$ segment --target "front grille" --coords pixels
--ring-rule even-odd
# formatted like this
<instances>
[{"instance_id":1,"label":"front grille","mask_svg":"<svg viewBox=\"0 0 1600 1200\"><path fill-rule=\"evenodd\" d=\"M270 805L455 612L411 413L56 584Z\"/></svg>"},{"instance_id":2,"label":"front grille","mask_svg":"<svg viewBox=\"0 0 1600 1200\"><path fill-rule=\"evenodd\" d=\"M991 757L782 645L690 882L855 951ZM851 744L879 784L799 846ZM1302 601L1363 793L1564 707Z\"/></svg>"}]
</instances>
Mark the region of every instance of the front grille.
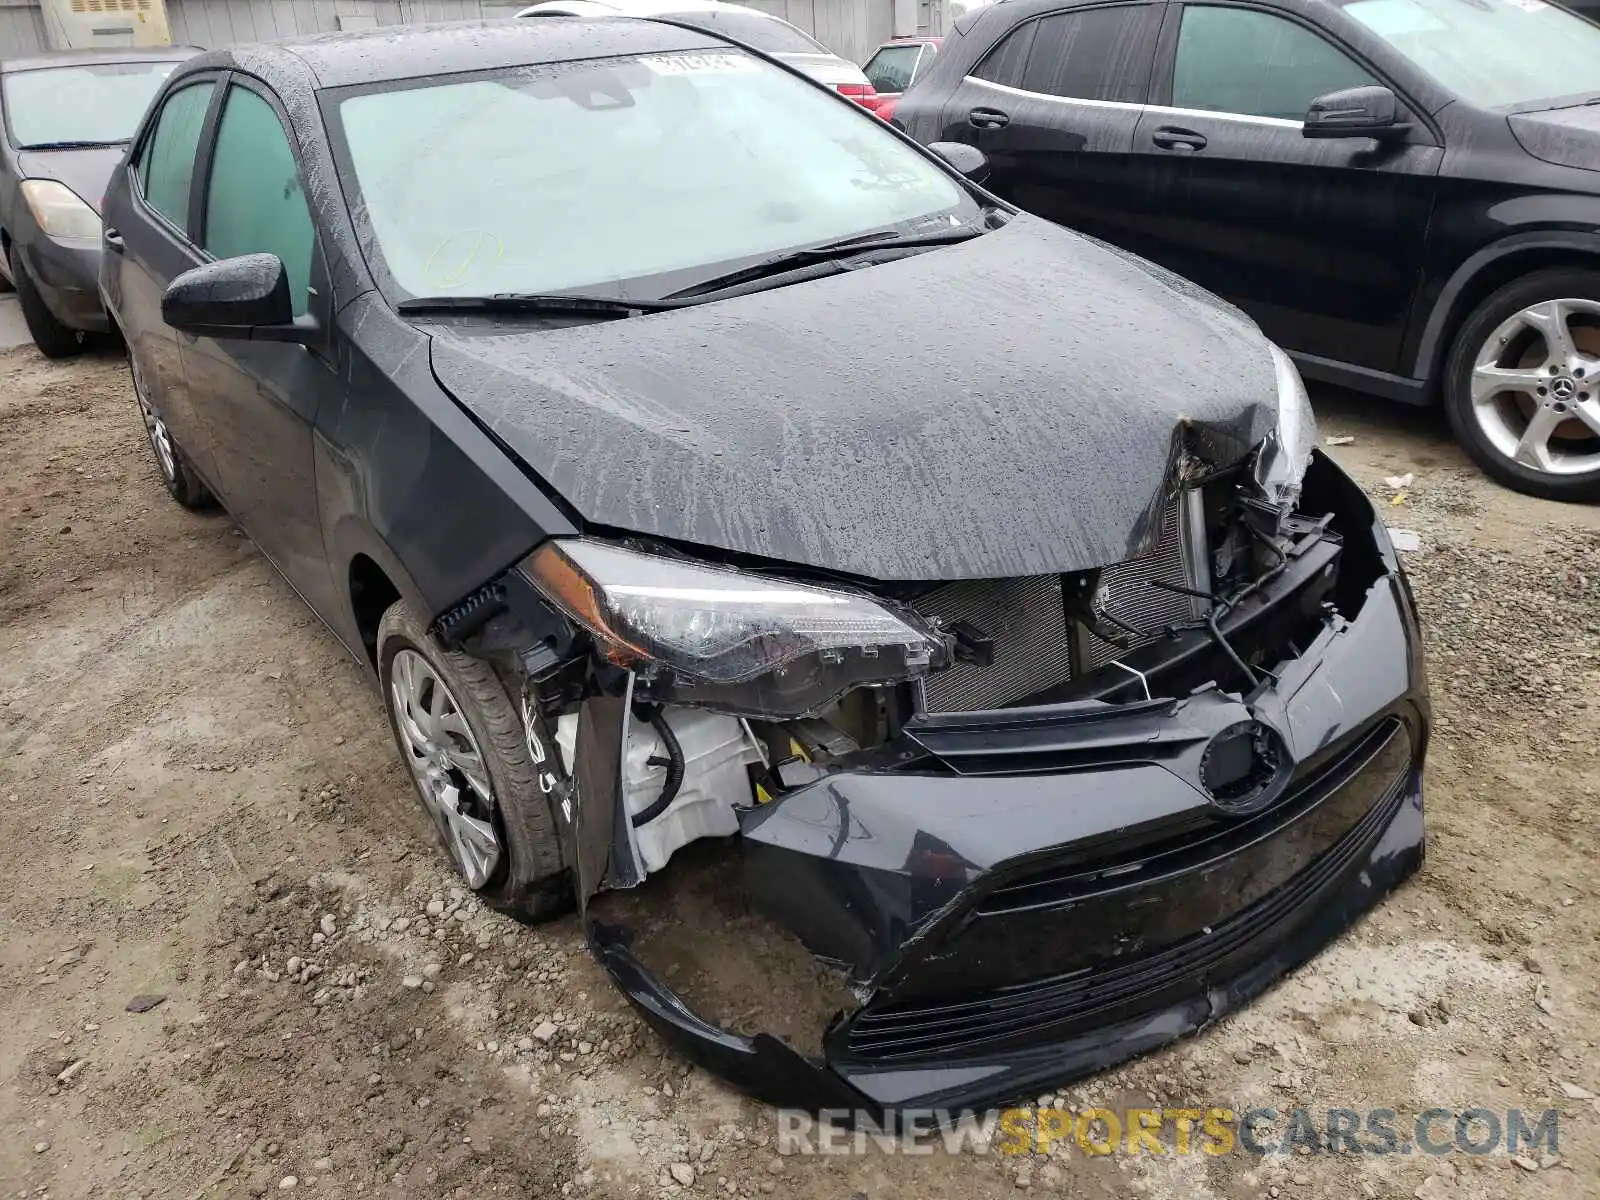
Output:
<instances>
[{"instance_id":1,"label":"front grille","mask_svg":"<svg viewBox=\"0 0 1600 1200\"><path fill-rule=\"evenodd\" d=\"M994 660L989 667L963 662L927 678L923 685L923 707L930 712L962 712L1006 707L1105 665L1134 647L1118 648L1088 632L1070 629L1065 610L1061 577L1052 575L1009 579L961 581L938 587L914 603L925 617L936 618L946 627L965 621L994 640ZM1196 599L1149 585L1154 579L1194 588L1200 582L1191 563L1197 559L1189 545L1187 514L1199 495L1185 492L1166 505L1155 552L1116 564L1101 571L1103 609L1131 628L1150 631L1136 646L1156 638L1166 626L1195 617Z\"/></svg>"},{"instance_id":2,"label":"front grille","mask_svg":"<svg viewBox=\"0 0 1600 1200\"><path fill-rule=\"evenodd\" d=\"M846 1043L852 1056L872 1060L960 1054L997 1043L1024 1044L1136 1017L1212 985L1267 955L1326 890L1372 848L1406 799L1412 744L1399 723L1387 722L1320 771L1302 788L1329 805L1361 797L1349 824L1300 870L1230 915L1212 919L1197 932L1120 961L1115 958L1035 980L866 1007L849 1024ZM1060 882L1035 875L987 894L974 911L980 917L1010 910L1033 931L1041 947L1053 942L1052 927L1058 921L1090 924L1078 932L1078 940L1093 940L1098 913L1091 893L1063 894ZM1282 853L1307 836L1305 821L1316 817L1317 805L1310 812L1257 843L1267 854L1275 844ZM1172 853L1154 855L1164 880L1181 879L1212 870L1204 865L1179 866ZM1098 883L1130 905L1124 876L1113 871ZM962 954L951 947L935 947L932 954L939 960ZM1177 894L1160 898L1177 903Z\"/></svg>"}]
</instances>

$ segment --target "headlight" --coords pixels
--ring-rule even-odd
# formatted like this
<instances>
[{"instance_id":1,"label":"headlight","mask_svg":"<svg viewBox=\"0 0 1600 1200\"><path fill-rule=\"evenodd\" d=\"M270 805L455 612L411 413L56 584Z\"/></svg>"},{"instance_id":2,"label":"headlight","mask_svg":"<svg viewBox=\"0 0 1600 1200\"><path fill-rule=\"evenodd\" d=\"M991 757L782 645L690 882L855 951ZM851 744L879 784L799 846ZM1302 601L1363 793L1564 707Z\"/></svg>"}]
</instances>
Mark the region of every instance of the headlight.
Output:
<instances>
[{"instance_id":1,"label":"headlight","mask_svg":"<svg viewBox=\"0 0 1600 1200\"><path fill-rule=\"evenodd\" d=\"M647 554L600 542L564 539L546 543L521 566L545 597L592 635L599 651L607 660L640 673L654 699L707 705L745 716L784 718L814 714L856 686L901 681L926 673L944 643L908 614L895 613L870 597Z\"/></svg>"},{"instance_id":2,"label":"headlight","mask_svg":"<svg viewBox=\"0 0 1600 1200\"><path fill-rule=\"evenodd\" d=\"M36 222L45 234L55 237L98 240L101 235L101 219L88 204L64 184L53 180L30 179L20 182L19 189Z\"/></svg>"},{"instance_id":3,"label":"headlight","mask_svg":"<svg viewBox=\"0 0 1600 1200\"><path fill-rule=\"evenodd\" d=\"M1271 348L1275 370L1278 406L1277 427L1264 441L1257 456L1255 467L1255 480L1270 500L1278 504L1293 505L1298 499L1302 482L1318 440L1315 418L1300 374L1287 354L1273 344Z\"/></svg>"}]
</instances>

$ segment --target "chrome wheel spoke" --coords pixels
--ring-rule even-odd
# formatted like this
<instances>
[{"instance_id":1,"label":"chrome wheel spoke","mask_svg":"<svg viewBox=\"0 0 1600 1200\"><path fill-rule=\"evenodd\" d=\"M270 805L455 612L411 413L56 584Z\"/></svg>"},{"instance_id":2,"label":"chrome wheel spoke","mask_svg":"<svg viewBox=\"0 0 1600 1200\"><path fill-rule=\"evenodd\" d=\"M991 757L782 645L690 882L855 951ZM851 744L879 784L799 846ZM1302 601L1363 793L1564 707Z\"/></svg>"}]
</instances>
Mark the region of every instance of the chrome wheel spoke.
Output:
<instances>
[{"instance_id":1,"label":"chrome wheel spoke","mask_svg":"<svg viewBox=\"0 0 1600 1200\"><path fill-rule=\"evenodd\" d=\"M1547 378L1534 368L1506 368L1489 363L1475 367L1472 374L1472 399L1475 406L1490 402L1504 392L1518 392L1536 396L1538 388L1546 382Z\"/></svg>"},{"instance_id":2,"label":"chrome wheel spoke","mask_svg":"<svg viewBox=\"0 0 1600 1200\"><path fill-rule=\"evenodd\" d=\"M475 750L453 749L447 753L448 760L463 776L477 794L485 801L492 801L492 792L486 769L481 757Z\"/></svg>"},{"instance_id":3,"label":"chrome wheel spoke","mask_svg":"<svg viewBox=\"0 0 1600 1200\"><path fill-rule=\"evenodd\" d=\"M1571 415L1584 424L1593 435L1600 438L1600 399L1592 398L1575 404L1571 411Z\"/></svg>"},{"instance_id":4,"label":"chrome wheel spoke","mask_svg":"<svg viewBox=\"0 0 1600 1200\"><path fill-rule=\"evenodd\" d=\"M399 686L391 683L391 692L397 723L412 755L419 758L425 755L428 738L411 714L406 697Z\"/></svg>"},{"instance_id":5,"label":"chrome wheel spoke","mask_svg":"<svg viewBox=\"0 0 1600 1200\"><path fill-rule=\"evenodd\" d=\"M1527 308L1520 316L1525 323L1538 331L1545 340L1549 362L1564 366L1577 358L1577 352L1568 323L1571 308L1566 301L1557 299Z\"/></svg>"},{"instance_id":6,"label":"chrome wheel spoke","mask_svg":"<svg viewBox=\"0 0 1600 1200\"><path fill-rule=\"evenodd\" d=\"M1542 406L1535 409L1517 444L1514 455L1516 461L1543 471L1551 471L1555 466L1548 446L1554 430L1563 422L1564 416L1547 407Z\"/></svg>"},{"instance_id":7,"label":"chrome wheel spoke","mask_svg":"<svg viewBox=\"0 0 1600 1200\"><path fill-rule=\"evenodd\" d=\"M486 822L461 811L459 807L459 793L451 787L443 798L442 808L448 827L452 850L463 875L472 887L480 887L487 881L498 859L499 843L492 827Z\"/></svg>"},{"instance_id":8,"label":"chrome wheel spoke","mask_svg":"<svg viewBox=\"0 0 1600 1200\"><path fill-rule=\"evenodd\" d=\"M488 771L475 736L449 689L426 659L415 650L401 649L390 662L389 700L402 746L424 804L435 821L447 849L462 877L474 888L482 888L492 876L501 858L501 845L494 820L495 799Z\"/></svg>"}]
</instances>

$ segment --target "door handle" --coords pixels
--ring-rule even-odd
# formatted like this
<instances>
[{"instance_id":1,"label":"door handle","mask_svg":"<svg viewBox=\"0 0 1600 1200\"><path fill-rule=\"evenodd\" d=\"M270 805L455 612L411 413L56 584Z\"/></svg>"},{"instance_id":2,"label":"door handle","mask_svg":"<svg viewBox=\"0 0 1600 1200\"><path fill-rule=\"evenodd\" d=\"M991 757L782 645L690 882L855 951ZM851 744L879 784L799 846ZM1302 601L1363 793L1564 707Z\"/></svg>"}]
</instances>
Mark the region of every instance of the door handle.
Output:
<instances>
[{"instance_id":1,"label":"door handle","mask_svg":"<svg viewBox=\"0 0 1600 1200\"><path fill-rule=\"evenodd\" d=\"M993 108L979 107L971 110L968 115L968 121L971 126L978 129L997 129L1005 127L1009 122L1010 118L1008 113Z\"/></svg>"},{"instance_id":2,"label":"door handle","mask_svg":"<svg viewBox=\"0 0 1600 1200\"><path fill-rule=\"evenodd\" d=\"M103 232L103 244L106 249L118 254L125 253L125 243L119 232L111 227L104 227Z\"/></svg>"},{"instance_id":3,"label":"door handle","mask_svg":"<svg viewBox=\"0 0 1600 1200\"><path fill-rule=\"evenodd\" d=\"M1171 126L1163 126L1156 129L1152 136L1154 144L1163 149L1187 152L1194 152L1204 149L1207 144L1207 139L1204 135L1192 130Z\"/></svg>"}]
</instances>

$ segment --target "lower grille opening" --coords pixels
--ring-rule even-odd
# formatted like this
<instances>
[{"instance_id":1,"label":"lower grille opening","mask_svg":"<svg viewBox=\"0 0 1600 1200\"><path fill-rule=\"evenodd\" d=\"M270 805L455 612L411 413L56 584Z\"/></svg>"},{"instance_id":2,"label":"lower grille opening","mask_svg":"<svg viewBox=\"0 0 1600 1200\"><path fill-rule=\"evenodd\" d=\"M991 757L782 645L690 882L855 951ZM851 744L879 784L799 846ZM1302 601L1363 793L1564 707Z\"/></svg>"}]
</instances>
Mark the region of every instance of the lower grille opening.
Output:
<instances>
[{"instance_id":1,"label":"lower grille opening","mask_svg":"<svg viewBox=\"0 0 1600 1200\"><path fill-rule=\"evenodd\" d=\"M1148 632L1128 647L1118 647L1068 620L1061 575L962 581L937 587L913 603L918 612L948 627L965 622L993 639L994 653L991 664L961 663L926 678L921 685L923 708L931 713L975 711L1012 706L1087 674L1157 638L1168 625L1193 620L1200 612L1196 598L1150 585L1156 580L1190 588L1204 587L1202 538L1197 531L1198 492L1176 494L1164 509L1156 548L1151 554L1112 565L1101 572L1099 593L1103 610L1123 626Z\"/></svg>"},{"instance_id":2,"label":"lower grille opening","mask_svg":"<svg viewBox=\"0 0 1600 1200\"><path fill-rule=\"evenodd\" d=\"M1409 753L1390 763L1371 753L1371 739L1362 738L1365 772L1377 767L1381 773L1368 784L1374 799L1360 817L1324 851L1281 885L1208 929L1133 958L980 991L867 1006L850 1023L844 1038L850 1055L872 1061L957 1055L1002 1044L1027 1044L1139 1016L1201 990L1265 957L1327 888L1367 854L1405 801L1411 766ZM1004 909L1022 898L1001 890L979 902L980 911L992 900ZM1388 743L1410 749L1409 741L1395 725L1385 725ZM1042 910L1032 921L1053 919ZM1317 783L1325 787L1330 781L1325 774Z\"/></svg>"}]
</instances>

